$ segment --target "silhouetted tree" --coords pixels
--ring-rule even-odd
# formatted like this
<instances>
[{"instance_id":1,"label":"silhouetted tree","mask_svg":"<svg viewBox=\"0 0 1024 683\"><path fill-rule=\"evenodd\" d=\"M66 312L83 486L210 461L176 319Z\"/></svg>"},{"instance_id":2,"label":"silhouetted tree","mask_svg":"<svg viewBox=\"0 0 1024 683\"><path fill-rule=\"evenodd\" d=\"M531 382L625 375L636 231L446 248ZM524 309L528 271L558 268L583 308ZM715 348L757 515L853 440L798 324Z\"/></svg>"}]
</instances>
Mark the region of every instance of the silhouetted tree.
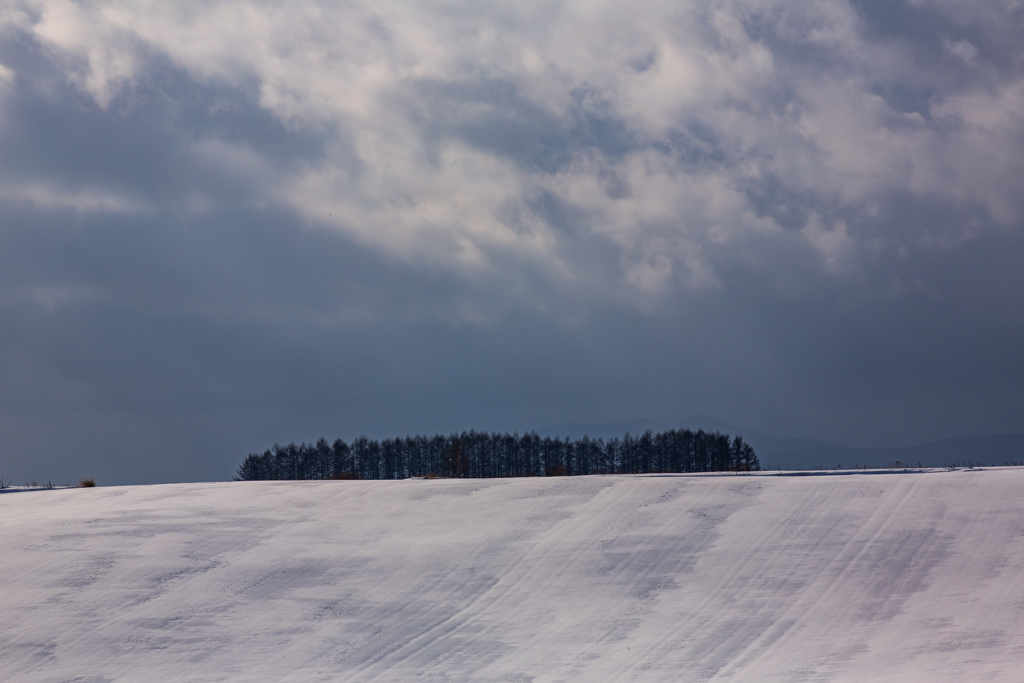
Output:
<instances>
[{"instance_id":1,"label":"silhouetted tree","mask_svg":"<svg viewBox=\"0 0 1024 683\"><path fill-rule=\"evenodd\" d=\"M311 444L274 444L271 449L246 456L237 469L235 480L399 478L440 474L449 477L552 476L619 473L745 471L760 470L759 461L752 447L739 436L733 437L716 432L693 431L686 429L654 434L650 429L637 438L628 434L605 441L585 436L579 439L540 437L534 432L514 435L471 431L459 434L427 436L420 435L376 441L362 435L349 444L338 438L330 445L324 437Z\"/></svg>"}]
</instances>

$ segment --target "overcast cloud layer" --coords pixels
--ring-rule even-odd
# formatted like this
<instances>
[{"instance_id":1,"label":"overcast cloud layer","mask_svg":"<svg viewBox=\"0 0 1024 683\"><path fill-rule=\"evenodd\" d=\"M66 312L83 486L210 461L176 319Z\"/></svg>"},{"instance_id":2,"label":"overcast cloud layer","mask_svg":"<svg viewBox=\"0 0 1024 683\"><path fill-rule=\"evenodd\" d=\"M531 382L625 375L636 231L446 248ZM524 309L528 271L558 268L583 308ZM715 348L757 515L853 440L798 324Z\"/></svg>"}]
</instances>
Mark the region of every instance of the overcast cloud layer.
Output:
<instances>
[{"instance_id":1,"label":"overcast cloud layer","mask_svg":"<svg viewBox=\"0 0 1024 683\"><path fill-rule=\"evenodd\" d=\"M642 417L674 423L696 412L782 436L811 436L857 445L898 445L976 432L1024 432L1024 4L1019 0L620 2L293 2L15 2L0 7L0 424L0 475L17 480L95 476L102 482L226 478L244 454L279 441L475 428L508 430Z\"/></svg>"}]
</instances>

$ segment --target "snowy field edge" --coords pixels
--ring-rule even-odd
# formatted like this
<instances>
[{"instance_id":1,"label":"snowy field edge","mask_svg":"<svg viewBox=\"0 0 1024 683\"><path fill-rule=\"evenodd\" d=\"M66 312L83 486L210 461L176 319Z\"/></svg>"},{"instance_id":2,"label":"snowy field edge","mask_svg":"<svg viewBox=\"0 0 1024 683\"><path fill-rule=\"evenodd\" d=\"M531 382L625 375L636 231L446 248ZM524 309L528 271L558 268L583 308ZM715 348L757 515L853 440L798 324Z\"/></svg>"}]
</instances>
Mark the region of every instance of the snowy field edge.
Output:
<instances>
[{"instance_id":1,"label":"snowy field edge","mask_svg":"<svg viewBox=\"0 0 1024 683\"><path fill-rule=\"evenodd\" d=\"M743 474L616 476L524 479L203 483L0 492L0 605L0 671L11 681L247 680L698 681L1023 680L1024 638L1019 620L1024 604L1024 508L1020 501L1024 468L837 470Z\"/></svg>"}]
</instances>

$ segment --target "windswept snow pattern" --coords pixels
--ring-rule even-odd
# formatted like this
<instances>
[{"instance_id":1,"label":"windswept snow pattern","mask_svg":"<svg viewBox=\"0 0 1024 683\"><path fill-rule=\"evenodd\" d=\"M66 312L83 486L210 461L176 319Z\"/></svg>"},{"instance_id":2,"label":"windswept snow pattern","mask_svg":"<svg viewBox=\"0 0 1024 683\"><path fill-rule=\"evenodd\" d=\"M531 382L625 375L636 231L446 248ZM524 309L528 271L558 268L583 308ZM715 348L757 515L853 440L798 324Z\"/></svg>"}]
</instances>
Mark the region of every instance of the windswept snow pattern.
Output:
<instances>
[{"instance_id":1,"label":"windswept snow pattern","mask_svg":"<svg viewBox=\"0 0 1024 683\"><path fill-rule=\"evenodd\" d=\"M1024 469L1007 469L781 476L777 474L618 476L530 479L219 483L11 492L0 496L0 677L12 681L432 681L913 681L1024 680Z\"/></svg>"}]
</instances>

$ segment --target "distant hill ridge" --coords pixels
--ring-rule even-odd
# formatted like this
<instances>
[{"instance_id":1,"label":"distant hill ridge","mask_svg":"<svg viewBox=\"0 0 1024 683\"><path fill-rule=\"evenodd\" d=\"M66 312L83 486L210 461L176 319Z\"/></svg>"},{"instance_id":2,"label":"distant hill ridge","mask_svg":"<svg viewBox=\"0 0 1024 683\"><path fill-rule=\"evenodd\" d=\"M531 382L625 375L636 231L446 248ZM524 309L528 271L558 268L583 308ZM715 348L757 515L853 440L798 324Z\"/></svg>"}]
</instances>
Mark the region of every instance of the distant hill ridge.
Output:
<instances>
[{"instance_id":1,"label":"distant hill ridge","mask_svg":"<svg viewBox=\"0 0 1024 683\"><path fill-rule=\"evenodd\" d=\"M537 431L542 436L567 436L577 438L585 435L607 438L625 433L638 434L650 429L655 432L673 428L701 429L741 435L754 449L764 469L814 469L821 468L886 467L899 463L908 466L938 467L968 464L994 465L1024 463L1024 434L985 434L961 436L905 447L856 448L830 442L803 438L780 438L755 430L744 429L709 416L697 415L681 420L678 424L668 425L644 418L592 424L572 423L553 426Z\"/></svg>"}]
</instances>

